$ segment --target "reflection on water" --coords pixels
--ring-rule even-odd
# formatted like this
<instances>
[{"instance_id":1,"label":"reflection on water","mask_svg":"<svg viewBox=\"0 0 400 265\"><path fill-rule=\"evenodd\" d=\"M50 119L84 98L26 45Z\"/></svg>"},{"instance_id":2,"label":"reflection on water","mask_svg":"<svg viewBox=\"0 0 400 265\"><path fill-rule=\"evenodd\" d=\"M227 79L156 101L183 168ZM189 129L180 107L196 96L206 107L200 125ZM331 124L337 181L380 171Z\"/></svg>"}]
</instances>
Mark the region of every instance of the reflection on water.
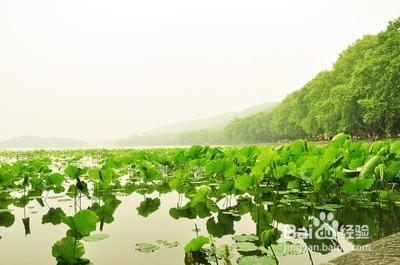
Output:
<instances>
[{"instance_id":1,"label":"reflection on water","mask_svg":"<svg viewBox=\"0 0 400 265\"><path fill-rule=\"evenodd\" d=\"M52 245L66 235L68 226L61 222L62 215L72 216L81 209L91 209L99 217L94 234L107 234L108 239L92 242L81 241L85 249L84 258L97 265L120 264L155 264L170 265L189 263L190 259L185 256L183 248L192 239L198 235L212 235L217 246L230 245L234 244L233 235L257 235L272 223L277 223L280 230L287 224L304 227L322 212L333 212L340 225L368 225L370 240L349 240L345 239L331 240L293 240L304 244L313 245L318 244L341 245L333 251L321 251L292 256L278 256L279 264L311 264L310 256L315 265L327 261L349 250L350 246L364 244L371 240L375 240L399 230L399 209L393 206L382 207L378 204L348 205L342 208L315 209L304 202L298 194L283 194L278 202L272 197L259 198L248 196L222 198L216 205L201 201L194 207L189 207L186 197L161 186L153 187L148 186L136 187L128 184L116 191L88 196L78 193L64 195L56 194L52 191L36 192L32 190L24 192L7 191L1 192L0 209L0 264L57 264L52 254ZM148 253L135 250L138 243L150 243L156 245L155 250ZM231 254L232 265L242 255L253 255L257 252L239 252L232 249ZM163 241L179 243L166 246Z\"/></svg>"}]
</instances>

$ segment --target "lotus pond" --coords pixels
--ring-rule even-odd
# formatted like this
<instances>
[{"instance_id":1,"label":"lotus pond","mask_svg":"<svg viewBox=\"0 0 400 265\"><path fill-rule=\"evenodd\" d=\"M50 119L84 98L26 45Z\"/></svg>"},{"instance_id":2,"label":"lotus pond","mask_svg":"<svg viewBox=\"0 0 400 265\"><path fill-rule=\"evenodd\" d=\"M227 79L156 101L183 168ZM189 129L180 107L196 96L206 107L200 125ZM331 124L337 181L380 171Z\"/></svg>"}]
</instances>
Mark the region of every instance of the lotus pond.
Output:
<instances>
[{"instance_id":1,"label":"lotus pond","mask_svg":"<svg viewBox=\"0 0 400 265\"><path fill-rule=\"evenodd\" d=\"M312 144L302 140L276 147L247 146L243 147L224 147L194 146L189 148L102 150L0 152L0 264L18 265L23 264L156 264L164 265L187 264L319 264L372 241L400 231L400 141L382 141L371 143L352 141L346 134L341 134L325 145ZM322 228L332 232L321 237Z\"/></svg>"}]
</instances>

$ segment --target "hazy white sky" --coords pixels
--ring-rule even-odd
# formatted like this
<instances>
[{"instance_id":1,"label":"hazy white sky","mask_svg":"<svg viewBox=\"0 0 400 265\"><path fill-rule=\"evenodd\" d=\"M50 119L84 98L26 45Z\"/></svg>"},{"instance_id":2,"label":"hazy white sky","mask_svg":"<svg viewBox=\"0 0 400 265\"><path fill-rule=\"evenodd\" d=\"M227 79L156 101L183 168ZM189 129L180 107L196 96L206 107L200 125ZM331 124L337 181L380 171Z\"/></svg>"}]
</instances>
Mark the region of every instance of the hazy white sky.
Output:
<instances>
[{"instance_id":1,"label":"hazy white sky","mask_svg":"<svg viewBox=\"0 0 400 265\"><path fill-rule=\"evenodd\" d=\"M329 68L340 52L357 39L368 33L376 33L384 29L388 21L400 16L400 0L350 0L323 1L319 0L253 1L215 0L211 1L171 0L109 1L95 0L0 0L0 140L15 136L26 135L73 137L88 140L122 137L178 121L211 116L222 112L235 111L260 103L280 100L289 93L299 88L321 70Z\"/></svg>"}]
</instances>

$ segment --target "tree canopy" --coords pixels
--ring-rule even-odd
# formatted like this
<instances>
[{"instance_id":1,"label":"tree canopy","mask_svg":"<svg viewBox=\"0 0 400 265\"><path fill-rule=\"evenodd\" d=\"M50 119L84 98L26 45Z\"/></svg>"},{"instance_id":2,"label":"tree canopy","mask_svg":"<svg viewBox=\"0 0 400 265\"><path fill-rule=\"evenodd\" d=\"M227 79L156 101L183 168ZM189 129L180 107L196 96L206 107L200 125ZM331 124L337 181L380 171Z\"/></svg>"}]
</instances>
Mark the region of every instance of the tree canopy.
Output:
<instances>
[{"instance_id":1,"label":"tree canopy","mask_svg":"<svg viewBox=\"0 0 400 265\"><path fill-rule=\"evenodd\" d=\"M367 35L350 46L342 53L334 64L331 70L323 71L318 74L302 88L288 95L273 111L258 113L248 117L236 119L226 126L225 133L230 140L237 142L264 142L288 139L305 138L317 140L330 138L338 133L343 132L356 136L367 137L386 136L390 137L397 136L400 132L400 17L398 19L389 23L386 30L376 35Z\"/></svg>"}]
</instances>

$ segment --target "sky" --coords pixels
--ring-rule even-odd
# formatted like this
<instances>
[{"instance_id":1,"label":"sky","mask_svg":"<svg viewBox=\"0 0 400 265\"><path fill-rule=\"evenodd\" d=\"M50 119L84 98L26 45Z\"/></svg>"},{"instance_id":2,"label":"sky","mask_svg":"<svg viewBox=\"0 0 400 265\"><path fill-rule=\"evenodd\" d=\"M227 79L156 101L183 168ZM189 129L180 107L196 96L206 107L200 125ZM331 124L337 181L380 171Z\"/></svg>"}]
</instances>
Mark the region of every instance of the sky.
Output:
<instances>
[{"instance_id":1,"label":"sky","mask_svg":"<svg viewBox=\"0 0 400 265\"><path fill-rule=\"evenodd\" d=\"M300 88L321 70L329 69L342 50L365 34L374 34L385 29L388 22L400 16L400 0L337 0L333 1L309 0L257 1L215 0L211 1L173 0L112 0L0 0L0 140L23 135L51 137L70 137L89 141L126 137L132 134L140 134L155 128L181 121L208 117L225 112L238 111L257 104L282 100L286 95Z\"/></svg>"}]
</instances>

